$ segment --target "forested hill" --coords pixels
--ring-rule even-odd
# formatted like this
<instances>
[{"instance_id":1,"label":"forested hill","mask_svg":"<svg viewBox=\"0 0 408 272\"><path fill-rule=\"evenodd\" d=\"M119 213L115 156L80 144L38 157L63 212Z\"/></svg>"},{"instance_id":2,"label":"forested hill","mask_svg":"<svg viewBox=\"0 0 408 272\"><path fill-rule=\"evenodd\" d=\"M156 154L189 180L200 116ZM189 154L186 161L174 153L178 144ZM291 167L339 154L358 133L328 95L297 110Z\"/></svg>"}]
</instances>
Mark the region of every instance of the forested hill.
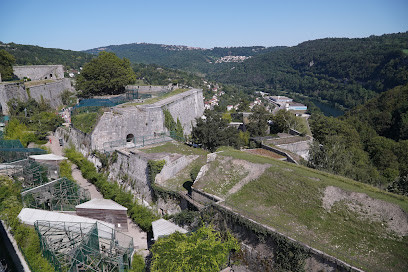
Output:
<instances>
[{"instance_id":1,"label":"forested hill","mask_svg":"<svg viewBox=\"0 0 408 272\"><path fill-rule=\"evenodd\" d=\"M213 74L220 70L232 68L236 61L242 61L238 58L234 58L234 56L241 56L245 58L251 57L261 53L270 52L284 47L274 47L266 48L261 46L243 47L230 47L222 48L218 47L210 49L199 48L183 46L141 43L131 43L133 44L113 45L87 50L85 52L93 54L97 54L101 51L113 52L120 58L124 57L128 59L133 63L157 64L165 67L203 74Z\"/></svg>"},{"instance_id":2,"label":"forested hill","mask_svg":"<svg viewBox=\"0 0 408 272\"><path fill-rule=\"evenodd\" d=\"M322 99L349 108L362 104L379 93L408 82L408 32L403 33L391 34L358 39L336 38L329 38L304 42L296 46L257 55L240 64L236 64L233 69L228 69L213 75L213 79L226 83L240 84L244 86L296 92L314 98Z\"/></svg>"},{"instance_id":3,"label":"forested hill","mask_svg":"<svg viewBox=\"0 0 408 272\"><path fill-rule=\"evenodd\" d=\"M16 65L39 65L62 64L67 69L77 69L85 64L85 63L90 61L94 56L87 53L60 49L39 47L39 46L28 45L24 45L12 43L8 43L8 44L0 42L0 49L4 49L14 56L16 60Z\"/></svg>"}]
</instances>

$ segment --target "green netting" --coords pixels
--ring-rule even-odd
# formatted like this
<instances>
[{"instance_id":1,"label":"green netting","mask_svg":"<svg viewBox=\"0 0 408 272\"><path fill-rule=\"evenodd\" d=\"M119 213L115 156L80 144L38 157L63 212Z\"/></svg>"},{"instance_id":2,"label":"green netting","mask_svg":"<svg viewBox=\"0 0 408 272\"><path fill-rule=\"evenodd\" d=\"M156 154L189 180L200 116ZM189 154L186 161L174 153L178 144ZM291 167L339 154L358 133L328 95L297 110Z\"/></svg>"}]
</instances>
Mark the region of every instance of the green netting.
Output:
<instances>
[{"instance_id":1,"label":"green netting","mask_svg":"<svg viewBox=\"0 0 408 272\"><path fill-rule=\"evenodd\" d=\"M20 141L21 140L8 140L0 139L0 163L4 163L16 161L28 158L29 155L45 154L46 152L45 150L38 148L24 148Z\"/></svg>"},{"instance_id":2,"label":"green netting","mask_svg":"<svg viewBox=\"0 0 408 272\"><path fill-rule=\"evenodd\" d=\"M90 194L88 190L82 188L75 182L64 177L22 192L22 199L25 207L47 210L75 211L75 206L90 200Z\"/></svg>"},{"instance_id":3,"label":"green netting","mask_svg":"<svg viewBox=\"0 0 408 272\"><path fill-rule=\"evenodd\" d=\"M1 149L6 148L24 148L20 141L21 140L0 140L0 147Z\"/></svg>"},{"instance_id":4,"label":"green netting","mask_svg":"<svg viewBox=\"0 0 408 272\"><path fill-rule=\"evenodd\" d=\"M57 271L68 271L72 272L87 271L104 271L108 272L115 271L125 271L129 269L132 254L134 249L132 238L105 225L98 222L93 223L58 222L54 221L36 221L34 225L36 231L40 238L42 253L54 266Z\"/></svg>"}]
</instances>

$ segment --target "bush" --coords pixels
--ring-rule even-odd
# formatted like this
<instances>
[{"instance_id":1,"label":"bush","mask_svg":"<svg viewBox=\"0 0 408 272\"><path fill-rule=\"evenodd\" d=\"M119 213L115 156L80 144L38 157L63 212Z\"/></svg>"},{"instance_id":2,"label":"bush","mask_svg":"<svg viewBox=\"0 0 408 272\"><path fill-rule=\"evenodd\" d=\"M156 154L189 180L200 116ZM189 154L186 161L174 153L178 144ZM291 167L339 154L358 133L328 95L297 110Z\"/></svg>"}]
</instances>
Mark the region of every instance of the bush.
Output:
<instances>
[{"instance_id":1,"label":"bush","mask_svg":"<svg viewBox=\"0 0 408 272\"><path fill-rule=\"evenodd\" d=\"M7 226L11 228L11 231L16 240L33 272L48 272L55 271L52 265L42 256L39 237L33 228L27 226L21 223L17 217L22 208L20 197L21 197L20 193L21 187L20 187L10 179L0 176L0 219L4 220Z\"/></svg>"},{"instance_id":2,"label":"bush","mask_svg":"<svg viewBox=\"0 0 408 272\"><path fill-rule=\"evenodd\" d=\"M144 272L145 270L145 261L142 255L135 253L133 256L133 258L131 266L130 272Z\"/></svg>"}]
</instances>

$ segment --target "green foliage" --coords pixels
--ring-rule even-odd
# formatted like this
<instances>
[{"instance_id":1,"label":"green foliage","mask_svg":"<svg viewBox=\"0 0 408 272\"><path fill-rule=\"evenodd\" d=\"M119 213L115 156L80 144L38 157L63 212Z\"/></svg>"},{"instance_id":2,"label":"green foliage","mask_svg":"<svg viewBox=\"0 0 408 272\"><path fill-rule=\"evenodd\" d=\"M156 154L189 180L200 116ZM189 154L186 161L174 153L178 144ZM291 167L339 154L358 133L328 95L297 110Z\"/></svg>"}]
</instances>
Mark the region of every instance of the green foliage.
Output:
<instances>
[{"instance_id":1,"label":"green foliage","mask_svg":"<svg viewBox=\"0 0 408 272\"><path fill-rule=\"evenodd\" d=\"M168 109L163 109L164 119L164 126L170 131L175 131L176 129L176 124L173 118L173 117Z\"/></svg>"},{"instance_id":2,"label":"green foliage","mask_svg":"<svg viewBox=\"0 0 408 272\"><path fill-rule=\"evenodd\" d=\"M145 260L142 255L135 253L133 256L132 264L131 265L131 269L128 271L131 272L145 272Z\"/></svg>"},{"instance_id":3,"label":"green foliage","mask_svg":"<svg viewBox=\"0 0 408 272\"><path fill-rule=\"evenodd\" d=\"M178 117L177 120L175 131L176 138L180 141L184 139L184 131L181 123Z\"/></svg>"},{"instance_id":4,"label":"green foliage","mask_svg":"<svg viewBox=\"0 0 408 272\"><path fill-rule=\"evenodd\" d=\"M123 189L116 183L108 181L107 175L98 172L93 163L87 160L81 153L76 151L73 146L64 149L65 154L68 158L71 161L79 167L84 177L97 187L104 197L104 198L111 199L124 206L128 209L129 216L145 231L150 231L152 222L158 219L156 215L151 210L135 201L134 201L132 193Z\"/></svg>"},{"instance_id":5,"label":"green foliage","mask_svg":"<svg viewBox=\"0 0 408 272\"><path fill-rule=\"evenodd\" d=\"M1 49L0 52L0 69L1 79L4 80L12 80L13 78L13 67L12 67L15 62L15 57L4 49Z\"/></svg>"},{"instance_id":6,"label":"green foliage","mask_svg":"<svg viewBox=\"0 0 408 272\"><path fill-rule=\"evenodd\" d=\"M72 115L71 120L73 126L81 131L85 133L90 133L94 129L101 114L97 112L90 112L88 113L83 113Z\"/></svg>"},{"instance_id":7,"label":"green foliage","mask_svg":"<svg viewBox=\"0 0 408 272\"><path fill-rule=\"evenodd\" d=\"M22 123L17 119L16 118L12 118L9 122L6 127L4 138L7 140L15 139L20 140L23 146L27 146L29 142L33 142L37 139L36 138L35 134L29 131L26 125Z\"/></svg>"},{"instance_id":8,"label":"green foliage","mask_svg":"<svg viewBox=\"0 0 408 272\"><path fill-rule=\"evenodd\" d=\"M7 226L11 228L11 231L32 270L36 272L49 272L54 271L53 266L42 256L39 238L34 229L21 223L17 217L22 208L20 190L22 189L15 182L3 176L0 176L0 218L5 222Z\"/></svg>"},{"instance_id":9,"label":"green foliage","mask_svg":"<svg viewBox=\"0 0 408 272\"><path fill-rule=\"evenodd\" d=\"M180 226L188 226L190 227L197 223L199 223L200 216L200 212L196 211L187 210L183 210L179 213L175 214L172 218L173 222Z\"/></svg>"},{"instance_id":10,"label":"green foliage","mask_svg":"<svg viewBox=\"0 0 408 272\"><path fill-rule=\"evenodd\" d=\"M274 133L287 132L290 130L288 129L293 129L301 133L301 134L305 134L307 133L307 129L305 123L300 116L299 118L289 111L283 110L279 110L276 114L271 117L273 123L271 127L271 133L276 134Z\"/></svg>"},{"instance_id":11,"label":"green foliage","mask_svg":"<svg viewBox=\"0 0 408 272\"><path fill-rule=\"evenodd\" d=\"M174 272L179 271L219 271L228 260L229 251L240 249L238 241L227 232L224 237L220 233L215 231L211 226L207 227L203 226L195 232L187 235L177 232L164 238L159 238L151 248L152 256L151 271L170 271Z\"/></svg>"},{"instance_id":12,"label":"green foliage","mask_svg":"<svg viewBox=\"0 0 408 272\"><path fill-rule=\"evenodd\" d=\"M101 52L98 56L85 65L81 73L77 78L77 89L81 91L79 95L83 97L89 97L99 95L112 95L124 93L126 85L133 83L136 79L133 71L131 68L129 60L125 59L121 60L113 53Z\"/></svg>"},{"instance_id":13,"label":"green foliage","mask_svg":"<svg viewBox=\"0 0 408 272\"><path fill-rule=\"evenodd\" d=\"M211 73L228 68L229 69L233 67L236 63L219 63L215 64L215 61L222 57L229 55L240 55L251 56L272 50L275 48L265 48L260 46L244 47L236 47L203 49L189 50L186 48L181 48L181 50L171 50L173 46L165 46L158 44L133 44L135 43L112 46L108 46L104 49L109 52L113 52L120 57L126 57L133 63L144 63L134 67L137 74L140 70L141 75L137 77L146 76L149 83L158 80L155 82L166 82L164 76L156 75L157 66L144 64L155 64L174 69L179 69L184 71L205 74ZM89 53L99 54L98 48L85 51ZM161 72L166 76L168 69ZM180 78L176 77L181 83L185 83ZM188 86L194 86L190 84Z\"/></svg>"},{"instance_id":14,"label":"green foliage","mask_svg":"<svg viewBox=\"0 0 408 272\"><path fill-rule=\"evenodd\" d=\"M192 134L192 141L196 144L200 144L204 148L210 151L210 152L214 152L219 146L232 146L238 148L240 144L238 136L238 132L235 128L228 126L228 122L224 119L222 117L221 113L216 112L212 111L205 111L205 119L201 118L197 118L197 123L195 127L193 127Z\"/></svg>"},{"instance_id":15,"label":"green foliage","mask_svg":"<svg viewBox=\"0 0 408 272\"><path fill-rule=\"evenodd\" d=\"M212 74L212 79L225 83L241 85L247 87L279 91L283 90L298 93L313 98L326 100L332 104L340 105L349 108L362 104L379 93L408 82L408 69L406 63L408 56L401 51L406 48L406 43L408 32L377 36L361 39L330 38L308 41L293 47L281 48L265 54L260 54L253 57L240 64L236 64L234 69L225 69Z\"/></svg>"},{"instance_id":16,"label":"green foliage","mask_svg":"<svg viewBox=\"0 0 408 272\"><path fill-rule=\"evenodd\" d=\"M408 173L408 164L406 159L408 155L408 142L405 138L404 119L408 109L408 85L404 85L385 92L378 97L350 111L343 118L328 118L323 116L313 115L311 121L311 126L315 141L310 151L309 166L319 169L346 176L364 182L376 185L382 188L388 188L395 192L404 192L405 182L400 182Z\"/></svg>"},{"instance_id":17,"label":"green foliage","mask_svg":"<svg viewBox=\"0 0 408 272\"><path fill-rule=\"evenodd\" d=\"M252 113L249 117L249 122L247 126L247 128L250 133L252 137L264 136L269 132L268 129L269 129L268 120L270 120L271 116L269 112L262 106L257 105L253 108L253 112Z\"/></svg>"},{"instance_id":18,"label":"green foliage","mask_svg":"<svg viewBox=\"0 0 408 272\"><path fill-rule=\"evenodd\" d=\"M192 181L194 182L197 177L198 174L201 169L201 165L199 164L195 164L190 171L190 176Z\"/></svg>"},{"instance_id":19,"label":"green foliage","mask_svg":"<svg viewBox=\"0 0 408 272\"><path fill-rule=\"evenodd\" d=\"M73 92L71 92L67 89L63 91L61 95L61 98L63 105L70 107L74 106L76 103L77 99Z\"/></svg>"},{"instance_id":20,"label":"green foliage","mask_svg":"<svg viewBox=\"0 0 408 272\"><path fill-rule=\"evenodd\" d=\"M156 175L159 174L166 163L166 161L164 160L160 160L156 161L152 160L149 160L148 163L149 179L151 184L154 184Z\"/></svg>"},{"instance_id":21,"label":"green foliage","mask_svg":"<svg viewBox=\"0 0 408 272\"><path fill-rule=\"evenodd\" d=\"M55 131L56 128L62 125L63 119L51 109L43 98L39 103L30 97L28 101L24 102L16 99L11 99L8 103L10 116L12 120L15 119L14 123L9 127L10 133L9 139L19 139L26 144L26 140L40 142L45 140L49 131ZM29 136L22 137L21 135L29 134ZM34 137L30 135L34 132ZM25 131L31 131L26 133ZM29 137L26 139L23 137Z\"/></svg>"},{"instance_id":22,"label":"green foliage","mask_svg":"<svg viewBox=\"0 0 408 272\"><path fill-rule=\"evenodd\" d=\"M74 180L72 176L72 168L71 170L72 163L66 160L65 160L59 163L60 176L62 177L65 177L70 180Z\"/></svg>"},{"instance_id":23,"label":"green foliage","mask_svg":"<svg viewBox=\"0 0 408 272\"><path fill-rule=\"evenodd\" d=\"M70 69L74 68L77 69L81 66L88 61L92 59L92 55L82 52L73 51L69 50L65 50L52 48L45 48L37 46L29 45L25 45L10 43L5 45L3 48L10 53L14 55L17 65L50 65L52 64L59 65L63 64L66 69ZM4 44L0 42L0 44Z\"/></svg>"}]
</instances>

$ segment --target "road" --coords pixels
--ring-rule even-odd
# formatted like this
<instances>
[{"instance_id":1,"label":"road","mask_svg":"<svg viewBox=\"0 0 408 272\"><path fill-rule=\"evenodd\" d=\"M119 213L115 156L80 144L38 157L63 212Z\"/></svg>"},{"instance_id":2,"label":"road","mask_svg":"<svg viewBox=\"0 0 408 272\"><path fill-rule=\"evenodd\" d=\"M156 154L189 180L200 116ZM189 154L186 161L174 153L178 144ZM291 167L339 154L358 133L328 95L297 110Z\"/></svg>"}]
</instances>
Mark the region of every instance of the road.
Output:
<instances>
[{"instance_id":1,"label":"road","mask_svg":"<svg viewBox=\"0 0 408 272\"><path fill-rule=\"evenodd\" d=\"M123 233L132 237L133 239L135 251L142 255L146 257L149 253L147 245L147 233L142 231L138 225L136 224L128 217L128 227L129 231ZM95 186L83 177L81 172L74 163L72 166L72 175L75 181L82 187L89 190L92 199L97 198L103 198L102 194L99 192ZM58 139L54 136L48 136L49 140L46 145L50 149L53 154L59 155L63 156L63 147L60 146Z\"/></svg>"}]
</instances>

